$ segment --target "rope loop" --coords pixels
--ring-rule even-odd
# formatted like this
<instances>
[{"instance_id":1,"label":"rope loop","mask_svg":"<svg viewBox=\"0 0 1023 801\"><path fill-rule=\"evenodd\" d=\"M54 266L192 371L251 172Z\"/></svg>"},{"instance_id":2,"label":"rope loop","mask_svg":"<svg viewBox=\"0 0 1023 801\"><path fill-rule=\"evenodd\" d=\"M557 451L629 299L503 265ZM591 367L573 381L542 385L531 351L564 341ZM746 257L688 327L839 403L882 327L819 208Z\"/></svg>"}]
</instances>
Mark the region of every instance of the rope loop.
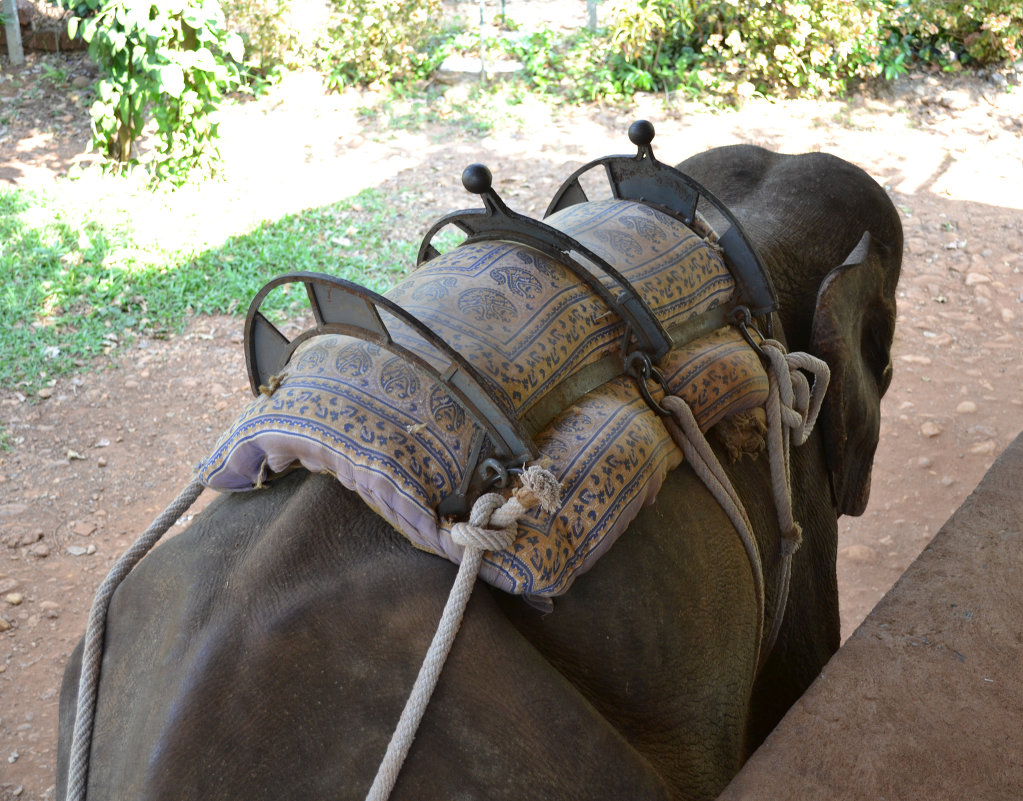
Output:
<instances>
[{"instance_id":1,"label":"rope loop","mask_svg":"<svg viewBox=\"0 0 1023 801\"><path fill-rule=\"evenodd\" d=\"M745 551L750 565L757 607L756 662L759 666L765 616L765 596L762 560L751 522L742 501L699 426L688 403L681 396L669 395L662 399L661 404L672 415L664 420L666 428L690 466L727 515L737 533Z\"/></svg>"},{"instance_id":2,"label":"rope loop","mask_svg":"<svg viewBox=\"0 0 1023 801\"><path fill-rule=\"evenodd\" d=\"M539 465L534 465L525 469L520 476L521 485L506 499L498 493L488 493L480 496L474 504L467 522L456 523L451 530L452 541L461 546L478 548L484 551L498 551L510 547L517 535L517 522L525 513L538 504L549 513L555 511L560 501L560 483L551 471Z\"/></svg>"},{"instance_id":3,"label":"rope loop","mask_svg":"<svg viewBox=\"0 0 1023 801\"><path fill-rule=\"evenodd\" d=\"M86 795L90 754L108 609L114 592L135 566L192 505L205 488L197 474L171 503L120 558L111 569L97 591L91 608L83 644L82 662L69 759L67 801L84 801Z\"/></svg>"},{"instance_id":4,"label":"rope loop","mask_svg":"<svg viewBox=\"0 0 1023 801\"><path fill-rule=\"evenodd\" d=\"M741 314L734 321L748 342L762 357L768 374L769 388L766 409L768 424L768 453L777 518L781 535L779 572L777 582L776 605L767 637L763 638L765 619L764 581L760 553L748 516L738 495L696 423L688 404L682 398L668 394L662 399L658 408L670 412L665 425L687 460L729 517L740 538L750 561L758 607L758 673L779 636L788 596L792 558L802 543L802 527L793 517L790 468L790 446L804 444L814 428L830 378L830 370L825 362L807 353L788 353L783 345L775 339L764 339L758 344L749 334L749 313ZM812 386L806 374L813 376Z\"/></svg>"},{"instance_id":5,"label":"rope loop","mask_svg":"<svg viewBox=\"0 0 1023 801\"><path fill-rule=\"evenodd\" d=\"M788 353L781 343L771 338L762 342L768 370L769 390L766 408L768 423L768 448L776 512L781 533L779 574L776 607L767 641L766 658L779 636L789 592L792 558L802 543L802 528L794 518L792 506L790 448L793 443L798 447L806 442L815 426L830 379L830 370L823 360L802 352ZM805 374L813 375L812 386Z\"/></svg>"},{"instance_id":6,"label":"rope loop","mask_svg":"<svg viewBox=\"0 0 1023 801\"><path fill-rule=\"evenodd\" d=\"M762 344L768 367L769 381L777 388L780 405L779 411L786 428L790 429L792 441L798 446L804 444L811 434L817 420L830 379L830 369L825 361L804 352L788 353L780 342L768 338ZM813 377L812 387L805 373L810 373Z\"/></svg>"}]
</instances>

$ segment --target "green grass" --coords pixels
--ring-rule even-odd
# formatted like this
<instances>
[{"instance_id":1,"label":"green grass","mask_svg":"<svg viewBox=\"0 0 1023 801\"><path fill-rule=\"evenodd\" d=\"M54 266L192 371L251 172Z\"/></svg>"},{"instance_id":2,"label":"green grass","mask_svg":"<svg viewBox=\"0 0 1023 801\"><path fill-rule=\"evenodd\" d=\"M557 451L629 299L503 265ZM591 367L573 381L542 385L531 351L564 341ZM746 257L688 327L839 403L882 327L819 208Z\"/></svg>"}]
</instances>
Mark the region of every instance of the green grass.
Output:
<instances>
[{"instance_id":1,"label":"green grass","mask_svg":"<svg viewBox=\"0 0 1023 801\"><path fill-rule=\"evenodd\" d=\"M244 314L254 293L268 280L284 272L299 270L329 272L382 292L413 265L419 243L393 237L394 199L373 188L336 203L253 224L249 230L217 243L204 243L199 221L205 212L190 210L197 229L168 237L146 229L146 219L155 226L165 214L160 230L188 224L189 217L175 219L166 196L124 193L120 184L119 204L109 198L91 199L88 191L45 197L18 190L0 192L0 340L0 386L31 394L52 378L78 370L143 333L153 335L181 329L191 315L205 313ZM306 300L278 291L265 300L263 310L292 313Z\"/></svg>"}]
</instances>

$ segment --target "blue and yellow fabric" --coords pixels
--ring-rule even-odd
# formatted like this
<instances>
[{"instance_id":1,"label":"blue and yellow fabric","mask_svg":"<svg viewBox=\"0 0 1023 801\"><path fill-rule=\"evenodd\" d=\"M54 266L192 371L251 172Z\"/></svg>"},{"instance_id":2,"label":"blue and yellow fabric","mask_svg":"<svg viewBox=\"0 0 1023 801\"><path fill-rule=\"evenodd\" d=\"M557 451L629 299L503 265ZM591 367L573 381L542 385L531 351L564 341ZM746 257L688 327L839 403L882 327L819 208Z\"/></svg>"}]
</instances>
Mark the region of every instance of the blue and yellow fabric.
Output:
<instances>
[{"instance_id":1,"label":"blue and yellow fabric","mask_svg":"<svg viewBox=\"0 0 1023 801\"><path fill-rule=\"evenodd\" d=\"M397 355L372 343L341 335L323 335L303 342L285 367L273 392L256 398L198 467L203 481L212 488L231 491L250 490L295 465L335 476L417 546L459 562L462 549L450 540L451 520L437 516L437 504L462 484L478 427L444 388ZM500 242L465 244L424 264L385 295L419 318L475 365L505 406L526 419L566 377L602 360L623 358L624 323L568 268L522 245ZM542 457L562 483L561 506L553 515L536 509L520 523L518 537L508 550L487 553L480 577L503 590L536 596L559 596L614 543L644 504L652 503L666 475L682 458L660 420L637 392L635 381L623 375L604 382L552 418L534 438ZM573 205L546 219L614 266L635 286L668 330L728 302L735 288L732 277L714 246L671 216L641 202L610 200ZM769 385L759 358L734 329L726 326L669 352L659 366L671 391L687 400L704 432L728 415L764 405ZM422 342L410 337L405 346L422 350Z\"/></svg>"}]
</instances>

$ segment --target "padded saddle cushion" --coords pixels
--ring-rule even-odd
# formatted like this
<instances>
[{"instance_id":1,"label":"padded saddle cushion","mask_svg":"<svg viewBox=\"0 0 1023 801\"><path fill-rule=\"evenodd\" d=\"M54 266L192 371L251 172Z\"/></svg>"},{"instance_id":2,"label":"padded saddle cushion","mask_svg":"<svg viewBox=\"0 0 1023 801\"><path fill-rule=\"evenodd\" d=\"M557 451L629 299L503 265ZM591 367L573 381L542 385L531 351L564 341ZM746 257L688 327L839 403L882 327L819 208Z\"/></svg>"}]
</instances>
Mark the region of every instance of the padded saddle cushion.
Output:
<instances>
[{"instance_id":1,"label":"padded saddle cushion","mask_svg":"<svg viewBox=\"0 0 1023 801\"><path fill-rule=\"evenodd\" d=\"M287 364L273 393L257 397L199 466L201 479L213 489L250 490L295 465L333 474L418 547L460 562L462 549L449 538L453 520L440 519L435 511L440 501L461 486L479 426L440 384L395 353L368 342L331 333L303 341ZM565 378L601 360L620 359L625 326L571 270L525 246L500 241L462 245L427 262L386 294L455 347L483 375L505 407L526 418ZM561 595L622 533L643 505L653 501L667 473L683 459L661 422L637 392L635 380L623 375L599 385L542 426L534 441L562 484L561 507L552 514L536 509L520 520L517 539L508 550L487 553L479 576L500 589L533 596ZM574 205L546 219L616 267L644 298L665 327L677 325L728 301L735 284L715 248L673 218L639 202L611 200ZM670 351L658 364L672 392L686 399L704 431L726 416L765 404L768 382L759 358L734 329L726 327ZM393 327L394 340L429 362L431 355L422 341Z\"/></svg>"}]
</instances>

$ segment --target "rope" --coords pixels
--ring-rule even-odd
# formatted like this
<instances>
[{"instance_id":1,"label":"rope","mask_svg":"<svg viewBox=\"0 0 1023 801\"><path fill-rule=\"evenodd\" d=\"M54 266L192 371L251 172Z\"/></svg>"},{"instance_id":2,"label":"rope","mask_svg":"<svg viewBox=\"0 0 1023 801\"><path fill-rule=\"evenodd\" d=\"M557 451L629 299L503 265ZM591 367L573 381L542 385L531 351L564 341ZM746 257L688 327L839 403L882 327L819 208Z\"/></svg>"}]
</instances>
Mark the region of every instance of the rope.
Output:
<instances>
[{"instance_id":1,"label":"rope","mask_svg":"<svg viewBox=\"0 0 1023 801\"><path fill-rule=\"evenodd\" d=\"M682 451L686 460L725 512L739 536L750 563L757 606L757 659L759 663L759 649L762 638L765 615L764 604L765 593L762 561L751 523L742 502L700 428L687 402L679 396L665 396L661 401L661 406L672 413L670 418L664 418L665 425L675 442Z\"/></svg>"},{"instance_id":2,"label":"rope","mask_svg":"<svg viewBox=\"0 0 1023 801\"><path fill-rule=\"evenodd\" d=\"M196 500L205 487L196 475L187 486L121 557L110 571L98 589L92 605L85 635L69 766L67 801L85 801L90 753L107 612L111 598L118 586L134 567Z\"/></svg>"},{"instance_id":3,"label":"rope","mask_svg":"<svg viewBox=\"0 0 1023 801\"><path fill-rule=\"evenodd\" d=\"M521 474L521 485L508 500L496 493L485 494L474 503L468 523L458 523L452 527L452 539L466 549L436 631L368 794L367 801L383 801L389 797L436 685L459 628L485 552L509 548L517 536L517 520L537 503L547 511L554 512L559 505L560 487L555 475L535 464Z\"/></svg>"},{"instance_id":4,"label":"rope","mask_svg":"<svg viewBox=\"0 0 1023 801\"><path fill-rule=\"evenodd\" d=\"M825 362L806 353L786 353L783 344L769 338L760 344L767 360L769 387L766 409L768 424L767 440L774 498L782 540L780 546L781 565L778 578L775 613L763 654L769 654L778 638L786 607L791 576L791 562L802 541L802 528L794 519L792 510L790 452L791 443L799 446L805 443L814 427L830 380L830 370ZM802 370L814 375L812 388Z\"/></svg>"},{"instance_id":5,"label":"rope","mask_svg":"<svg viewBox=\"0 0 1023 801\"><path fill-rule=\"evenodd\" d=\"M830 372L826 363L806 353L786 353L783 345L775 340L766 340L761 343L767 365L769 389L766 411L768 422L767 440L773 493L781 535L780 552L781 563L777 583L775 612L767 639L763 638L765 615L765 592L762 560L747 512L684 398L667 394L659 404L672 415L664 420L666 427L695 472L728 516L739 536L750 563L757 605L757 672L761 669L778 638L789 592L792 557L801 544L802 528L794 519L792 508L790 469L790 446L793 441L798 446L806 442L816 422L830 378ZM812 387L804 374L803 369L815 376Z\"/></svg>"}]
</instances>

